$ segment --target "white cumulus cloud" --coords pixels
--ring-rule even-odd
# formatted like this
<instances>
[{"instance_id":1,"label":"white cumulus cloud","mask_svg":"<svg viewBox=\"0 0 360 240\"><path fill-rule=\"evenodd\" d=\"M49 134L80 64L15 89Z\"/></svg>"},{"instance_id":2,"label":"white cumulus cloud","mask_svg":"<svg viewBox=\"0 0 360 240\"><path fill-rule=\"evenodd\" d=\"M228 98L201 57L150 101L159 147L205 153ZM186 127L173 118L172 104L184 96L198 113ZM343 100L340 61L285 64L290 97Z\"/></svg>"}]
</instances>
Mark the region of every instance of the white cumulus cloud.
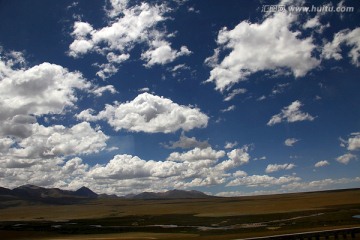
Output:
<instances>
[{"instance_id":1,"label":"white cumulus cloud","mask_svg":"<svg viewBox=\"0 0 360 240\"><path fill-rule=\"evenodd\" d=\"M173 49L170 42L166 40L170 36L159 24L169 19L166 15L171 12L171 8L165 5L167 3L159 4L141 3L130 7L127 0L111 0L107 10L107 13L111 20L107 26L96 29L90 24L86 22L78 21L74 23L72 35L74 39L69 46L68 55L75 58L80 57L90 52L94 52L106 57L107 62L101 64L97 63L93 64L101 69L96 74L103 79L110 77L118 72L119 66L130 58L131 50L136 46L142 44L148 47L141 53L141 59L145 61L145 66L150 67L156 64L164 65L173 61L178 57L191 54L187 47L183 46L178 50Z\"/></svg>"},{"instance_id":2,"label":"white cumulus cloud","mask_svg":"<svg viewBox=\"0 0 360 240\"><path fill-rule=\"evenodd\" d=\"M360 54L360 29L359 27L352 30L348 29L345 29L335 34L335 35L332 42L329 42L325 44L323 48L322 55L325 59L330 59L332 58L336 60L339 60L343 58L341 54L341 46L344 45L348 46L350 49L348 55L351 59L352 64L353 64L358 67L360 66L359 58Z\"/></svg>"},{"instance_id":3,"label":"white cumulus cloud","mask_svg":"<svg viewBox=\"0 0 360 240\"><path fill-rule=\"evenodd\" d=\"M93 94L95 94L95 95L100 97L101 96L102 96L104 92L108 91L112 94L118 93L117 92L114 86L112 85L105 85L107 86L97 87L96 88L92 90Z\"/></svg>"},{"instance_id":4,"label":"white cumulus cloud","mask_svg":"<svg viewBox=\"0 0 360 240\"><path fill-rule=\"evenodd\" d=\"M110 6L108 10L107 8L107 13L109 17L113 18L118 16L118 15L122 14L125 9L126 11L127 6L129 2L129 0L109 0L111 7Z\"/></svg>"},{"instance_id":5,"label":"white cumulus cloud","mask_svg":"<svg viewBox=\"0 0 360 240\"><path fill-rule=\"evenodd\" d=\"M301 39L300 32L291 30L291 25L296 19L296 15L283 12L279 12L270 16L260 23L251 23L247 21L243 21L237 25L234 29L229 29L225 27L219 31L217 39L218 48L215 51L213 56L205 60L205 63L212 67L209 78L205 82L214 82L216 86L216 90L223 91L228 89L237 82L242 81L252 74L259 71L270 70L276 71L280 69L289 69L295 77L300 77L304 76L311 70L318 66L320 61L312 56L312 51L316 48L311 37ZM219 59L220 53L230 51L222 60Z\"/></svg>"},{"instance_id":6,"label":"white cumulus cloud","mask_svg":"<svg viewBox=\"0 0 360 240\"><path fill-rule=\"evenodd\" d=\"M360 132L355 132L357 133L351 133L349 138L346 140L340 138L341 144L341 146L346 147L349 151L353 151L360 150Z\"/></svg>"},{"instance_id":7,"label":"white cumulus cloud","mask_svg":"<svg viewBox=\"0 0 360 240\"><path fill-rule=\"evenodd\" d=\"M209 147L202 149L196 147L196 148L193 149L187 152L182 153L176 152L171 153L167 160L172 161L185 161L190 162L202 160L207 160L216 161L220 158L224 157L225 156L225 152L221 150L217 151Z\"/></svg>"},{"instance_id":8,"label":"white cumulus cloud","mask_svg":"<svg viewBox=\"0 0 360 240\"><path fill-rule=\"evenodd\" d=\"M186 46L182 46L180 50L181 51L173 50L171 47L169 42L163 40L161 41L154 40L151 44L152 48L142 53L141 58L146 61L145 67L150 67L156 64L158 64L163 65L173 61L178 57L186 55L190 55L192 52L188 50Z\"/></svg>"},{"instance_id":9,"label":"white cumulus cloud","mask_svg":"<svg viewBox=\"0 0 360 240\"><path fill-rule=\"evenodd\" d=\"M22 55L13 53L0 59L0 140L0 161L3 161L8 168L24 168L40 164L47 159L51 159L55 162L62 161L62 157L95 153L105 149L108 138L102 131L93 129L88 122L81 122L70 127L62 125L56 125L44 126L38 122L38 118L54 114L63 115L69 110L76 109L78 91L88 92L95 87L90 83L78 72L72 72L62 66L45 62L29 68Z\"/></svg>"},{"instance_id":10,"label":"white cumulus cloud","mask_svg":"<svg viewBox=\"0 0 360 240\"><path fill-rule=\"evenodd\" d=\"M335 159L339 162L346 165L347 164L352 160L357 159L357 156L353 154L349 153L345 153L347 154L342 155Z\"/></svg>"},{"instance_id":11,"label":"white cumulus cloud","mask_svg":"<svg viewBox=\"0 0 360 240\"><path fill-rule=\"evenodd\" d=\"M278 178L266 175L251 175L249 176L239 177L229 182L226 186L240 186L255 187L264 186L262 187L267 187L275 185L280 185L292 182L297 182L301 180L301 178L294 176L282 176Z\"/></svg>"},{"instance_id":12,"label":"white cumulus cloud","mask_svg":"<svg viewBox=\"0 0 360 240\"><path fill-rule=\"evenodd\" d=\"M318 167L322 167L326 166L330 164L327 160L323 160L318 162L313 166Z\"/></svg>"},{"instance_id":13,"label":"white cumulus cloud","mask_svg":"<svg viewBox=\"0 0 360 240\"><path fill-rule=\"evenodd\" d=\"M299 109L304 105L299 101L297 100L292 103L288 106L283 108L280 113L273 116L272 117L267 124L268 126L272 126L276 124L280 123L284 121L288 122L307 121L313 121L315 118L309 114L303 112Z\"/></svg>"},{"instance_id":14,"label":"white cumulus cloud","mask_svg":"<svg viewBox=\"0 0 360 240\"><path fill-rule=\"evenodd\" d=\"M124 129L129 131L140 132L155 133L159 132L168 133L175 132L180 129L188 131L194 128L199 128L206 127L208 122L209 117L200 111L199 109L188 106L179 105L166 98L153 95L149 93L141 93L132 101L124 103L120 103L115 105L106 105L105 109L96 115L93 115L93 110L89 109L83 111L77 115L77 118L89 121L93 121L102 119L107 120L110 125L117 131Z\"/></svg>"},{"instance_id":15,"label":"white cumulus cloud","mask_svg":"<svg viewBox=\"0 0 360 240\"><path fill-rule=\"evenodd\" d=\"M147 161L143 160L136 156L126 155L117 155L104 166L97 165L92 168L89 173L92 177L97 178L128 179L148 177L152 176L157 177L167 177L178 174L177 166L181 165L174 162L166 161L167 162Z\"/></svg>"},{"instance_id":16,"label":"white cumulus cloud","mask_svg":"<svg viewBox=\"0 0 360 240\"><path fill-rule=\"evenodd\" d=\"M238 145L238 142L236 141L234 142L226 142L224 148L226 149L230 149Z\"/></svg>"},{"instance_id":17,"label":"white cumulus cloud","mask_svg":"<svg viewBox=\"0 0 360 240\"><path fill-rule=\"evenodd\" d=\"M269 164L266 168L265 172L268 173L270 173L282 170L288 170L293 169L296 165L292 163L286 163L284 164Z\"/></svg>"},{"instance_id":18,"label":"white cumulus cloud","mask_svg":"<svg viewBox=\"0 0 360 240\"><path fill-rule=\"evenodd\" d=\"M325 179L306 182L293 182L286 185L281 186L282 189L289 191L311 191L325 189L336 189L343 188L340 186L345 184L352 183L356 183L360 182L360 177L355 177L357 178L349 178L333 179L329 178Z\"/></svg>"},{"instance_id":19,"label":"white cumulus cloud","mask_svg":"<svg viewBox=\"0 0 360 240\"><path fill-rule=\"evenodd\" d=\"M86 122L81 123L77 124L70 128L60 125L56 125L47 127L37 124L38 123L30 125L31 129L31 135L18 141L17 144L20 148L12 148L12 154L14 157L33 158L45 158L57 156L64 156L95 153L98 152L106 147L106 141L108 138L102 131L91 128L90 124Z\"/></svg>"},{"instance_id":20,"label":"white cumulus cloud","mask_svg":"<svg viewBox=\"0 0 360 240\"><path fill-rule=\"evenodd\" d=\"M15 115L24 115L31 114L39 116L45 114L53 113L60 114L64 112L65 108L70 107L74 107L74 104L77 100L76 91L77 89L86 91L90 88L91 84L87 82L79 72L71 72L59 65L47 63L42 63L33 67L29 68L13 69L12 66L0 60L0 75L2 80L0 82L0 109L1 113L0 120L4 120Z\"/></svg>"},{"instance_id":21,"label":"white cumulus cloud","mask_svg":"<svg viewBox=\"0 0 360 240\"><path fill-rule=\"evenodd\" d=\"M227 153L227 155L229 159L224 161L223 161L216 166L217 169L226 170L232 169L232 168L243 165L248 163L250 159L250 156L248 152L249 148L250 147L246 145L241 148L234 149L231 151Z\"/></svg>"}]
</instances>

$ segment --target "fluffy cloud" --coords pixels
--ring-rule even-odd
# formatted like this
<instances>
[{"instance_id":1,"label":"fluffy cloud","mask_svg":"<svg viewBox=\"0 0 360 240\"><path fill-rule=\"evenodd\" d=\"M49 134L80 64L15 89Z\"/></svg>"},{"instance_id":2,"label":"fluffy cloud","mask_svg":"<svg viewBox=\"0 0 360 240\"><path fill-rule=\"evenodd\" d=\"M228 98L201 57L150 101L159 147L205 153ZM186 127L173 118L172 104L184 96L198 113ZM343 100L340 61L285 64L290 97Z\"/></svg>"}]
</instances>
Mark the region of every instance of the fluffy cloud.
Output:
<instances>
[{"instance_id":1,"label":"fluffy cloud","mask_svg":"<svg viewBox=\"0 0 360 240\"><path fill-rule=\"evenodd\" d=\"M126 10L129 0L110 0L110 4L111 6L108 10L107 12L108 16L112 18L116 17L121 14L122 14L124 10Z\"/></svg>"},{"instance_id":2,"label":"fluffy cloud","mask_svg":"<svg viewBox=\"0 0 360 240\"><path fill-rule=\"evenodd\" d=\"M65 127L61 125L55 125L50 127L46 127L36 124L31 125L31 130L32 132L30 136L19 141L18 142L19 148L13 148L13 155L28 158L35 158L40 157L45 158L57 156L64 156L95 153L98 152L106 147L106 141L108 138L102 131L91 128L90 124L86 122L77 124L70 128Z\"/></svg>"},{"instance_id":3,"label":"fluffy cloud","mask_svg":"<svg viewBox=\"0 0 360 240\"><path fill-rule=\"evenodd\" d=\"M89 123L83 122L68 128L61 125L56 125L48 127L42 126L37 123L26 125L29 130L28 136L21 138L10 138L8 137L0 139L0 161L6 162L6 167L16 168L30 166L41 163L42 159L51 159L79 155L96 153L102 150L106 147L106 142L108 138L102 131L92 129Z\"/></svg>"},{"instance_id":4,"label":"fluffy cloud","mask_svg":"<svg viewBox=\"0 0 360 240\"><path fill-rule=\"evenodd\" d=\"M340 138L341 144L341 146L346 147L349 151L353 151L360 150L360 133L358 132L354 133L351 133L350 138L349 136L348 140L343 140L345 139Z\"/></svg>"},{"instance_id":5,"label":"fluffy cloud","mask_svg":"<svg viewBox=\"0 0 360 240\"><path fill-rule=\"evenodd\" d=\"M95 186L106 184L107 188L111 188L123 192L132 192L138 189L142 191L147 190L161 190L171 188L190 188L194 187L216 185L224 183L230 175L219 169L217 163L218 159L226 154L222 151L216 151L210 148L204 149L196 148L184 153L173 153L164 161L144 160L136 156L126 155L117 155L106 164L102 165L98 164L89 169L84 175L88 182ZM241 171L238 171L231 175L239 177L247 174Z\"/></svg>"},{"instance_id":6,"label":"fluffy cloud","mask_svg":"<svg viewBox=\"0 0 360 240\"><path fill-rule=\"evenodd\" d=\"M94 47L93 44L93 43L83 39L75 39L71 44L69 47L70 49L69 55L73 57L78 57L78 56L86 53ZM75 28L74 32L76 30Z\"/></svg>"},{"instance_id":7,"label":"fluffy cloud","mask_svg":"<svg viewBox=\"0 0 360 240\"><path fill-rule=\"evenodd\" d=\"M12 187L16 187L24 184L25 183L37 184L41 186L49 186L60 180L57 176L59 172L58 164L62 164L62 161L58 159L53 159L50 161L44 161L40 159L36 159L33 164L24 165L20 163L25 161L19 159L18 161L13 160L10 162L0 161L0 176L2 176L0 179L0 184L3 186ZM55 172L49 172L53 170Z\"/></svg>"},{"instance_id":8,"label":"fluffy cloud","mask_svg":"<svg viewBox=\"0 0 360 240\"><path fill-rule=\"evenodd\" d=\"M34 155L32 160L19 158L8 162L0 154L0 185L4 186L13 187L21 185L25 182L42 186L55 187L59 187L67 189L76 189L82 186L90 186L94 191L99 192L123 194L132 192L151 191L159 191L171 188L179 188L184 189L202 186L207 186L223 184L234 178L240 178L248 176L245 171L237 170L231 174L226 172L244 163L248 162L249 156L247 152L249 147L245 146L243 148L233 150L227 154L230 162L226 161L226 168L219 160L226 155L224 151L217 151L210 148L202 149L196 148L184 153L170 154L169 159L164 161L144 160L138 157L124 154L115 156L108 162L104 164L97 164L92 167L84 163L79 157L75 157L67 161L60 156L54 156L51 158L38 158ZM0 146L7 148L12 144L11 139L1 139ZM59 148L62 153L67 152L66 148ZM81 152L88 148L83 145ZM50 149L51 141L46 147ZM82 128L77 131L87 131ZM40 134L45 132L41 130ZM65 140L71 142L71 139Z\"/></svg>"},{"instance_id":9,"label":"fluffy cloud","mask_svg":"<svg viewBox=\"0 0 360 240\"><path fill-rule=\"evenodd\" d=\"M227 154L227 155L229 159L224 161L223 161L216 166L217 170L218 169L224 170L222 171L228 170L241 165L248 163L250 159L250 156L248 152L249 148L250 147L246 145L246 146L241 147L243 148L234 149L228 153Z\"/></svg>"},{"instance_id":10,"label":"fluffy cloud","mask_svg":"<svg viewBox=\"0 0 360 240\"><path fill-rule=\"evenodd\" d=\"M167 177L178 174L177 168L181 165L174 162L166 161L167 162L147 161L143 160L138 157L129 155L116 155L109 163L104 166L97 165L92 168L89 172L90 176L94 178L108 178L121 180L122 179L128 179L150 177L150 176L157 177Z\"/></svg>"},{"instance_id":11,"label":"fluffy cloud","mask_svg":"<svg viewBox=\"0 0 360 240\"><path fill-rule=\"evenodd\" d=\"M4 136L8 136L16 138L24 138L30 136L32 132L32 124L36 122L36 118L34 116L18 114L18 115L13 116L9 116L7 119L3 120L0 124L0 135Z\"/></svg>"},{"instance_id":12,"label":"fluffy cloud","mask_svg":"<svg viewBox=\"0 0 360 240\"><path fill-rule=\"evenodd\" d=\"M199 141L194 137L187 137L184 132L182 132L178 141L170 141L170 143L168 144L162 144L165 148L172 149L179 148L186 149L195 148L199 148L201 149L210 147L209 143L206 141Z\"/></svg>"},{"instance_id":13,"label":"fluffy cloud","mask_svg":"<svg viewBox=\"0 0 360 240\"><path fill-rule=\"evenodd\" d=\"M109 53L107 58L109 62L108 63L100 64L98 64L96 63L92 65L100 68L100 70L96 72L96 75L103 79L109 78L110 77L119 71L117 65L130 58L130 55L128 54L122 54L118 56L115 56L115 59L113 59L109 58L110 53Z\"/></svg>"},{"instance_id":14,"label":"fluffy cloud","mask_svg":"<svg viewBox=\"0 0 360 240\"><path fill-rule=\"evenodd\" d=\"M293 138L290 138L286 139L284 143L285 145L290 147L294 146L295 143L299 141L299 139Z\"/></svg>"},{"instance_id":15,"label":"fluffy cloud","mask_svg":"<svg viewBox=\"0 0 360 240\"><path fill-rule=\"evenodd\" d=\"M348 147L347 149L351 151L360 150L360 134L359 132L357 133L352 133L350 138L348 140Z\"/></svg>"},{"instance_id":16,"label":"fluffy cloud","mask_svg":"<svg viewBox=\"0 0 360 240\"><path fill-rule=\"evenodd\" d=\"M99 64L94 64L101 69L96 73L99 77L104 79L109 77L116 73L120 64L130 58L130 54L132 49L139 44L144 44L149 47L141 55L141 59L146 61L145 66L150 67L156 64L166 64L173 61L178 57L191 54L187 47L183 46L178 50L174 50L166 39L169 35L164 31L160 31L159 24L167 19L165 15L172 10L166 4L158 5L152 5L148 3L143 3L129 7L127 0L111 0L110 5L107 10L108 15L111 19L108 26L99 29L95 29L89 23L80 21L74 23L72 35L74 40L69 46L68 55L77 58L90 52L96 52L102 55L106 55L107 63Z\"/></svg>"},{"instance_id":17,"label":"fluffy cloud","mask_svg":"<svg viewBox=\"0 0 360 240\"><path fill-rule=\"evenodd\" d=\"M14 139L11 138L7 136L7 137L0 138L0 154L7 152L10 148L15 142Z\"/></svg>"},{"instance_id":18,"label":"fluffy cloud","mask_svg":"<svg viewBox=\"0 0 360 240\"><path fill-rule=\"evenodd\" d=\"M252 176L248 176L237 178L229 182L226 186L238 186L257 187L261 186L264 187L268 187L274 185L280 185L292 182L296 182L301 180L301 178L293 176L282 176L278 178L269 176L267 175L250 175Z\"/></svg>"},{"instance_id":19,"label":"fluffy cloud","mask_svg":"<svg viewBox=\"0 0 360 240\"><path fill-rule=\"evenodd\" d=\"M180 182L174 186L181 189L186 188L186 189L194 187L200 187L218 185L222 184L225 182L225 178L220 177L216 176L206 176L208 177L198 178L194 178L192 181L188 182Z\"/></svg>"},{"instance_id":20,"label":"fluffy cloud","mask_svg":"<svg viewBox=\"0 0 360 240\"><path fill-rule=\"evenodd\" d=\"M260 190L256 191L247 192L237 191L229 191L216 193L215 195L221 197L230 197L247 196L265 195L277 194L282 193L284 193L277 190Z\"/></svg>"},{"instance_id":21,"label":"fluffy cloud","mask_svg":"<svg viewBox=\"0 0 360 240\"><path fill-rule=\"evenodd\" d=\"M315 31L317 33L321 34L326 28L330 27L330 23L329 22L326 24L324 23L320 20L330 12L323 11L319 11L321 12L317 12L317 14L312 18L306 20L302 27L305 29L311 29ZM325 3L324 7L334 7L331 2L326 4ZM342 7L339 5L342 5L341 1L338 5L338 7Z\"/></svg>"},{"instance_id":22,"label":"fluffy cloud","mask_svg":"<svg viewBox=\"0 0 360 240\"><path fill-rule=\"evenodd\" d=\"M69 48L69 55L75 57L86 53L91 50L104 51L99 45L102 43L106 44L109 50L118 50L121 54L124 50L133 48L136 42L143 42L148 39L147 32L156 26L159 22L164 21L163 15L167 10L162 6L150 6L147 2L128 9L124 9L123 16L118 18L108 26L98 30L95 30L89 23L81 22L74 22L74 29L72 33L75 39ZM92 47L84 51L79 51L73 44L80 41L88 43Z\"/></svg>"},{"instance_id":23,"label":"fluffy cloud","mask_svg":"<svg viewBox=\"0 0 360 240\"><path fill-rule=\"evenodd\" d=\"M238 142L236 141L234 142L226 142L224 148L226 149L230 149L238 145Z\"/></svg>"},{"instance_id":24,"label":"fluffy cloud","mask_svg":"<svg viewBox=\"0 0 360 240\"><path fill-rule=\"evenodd\" d=\"M235 172L231 175L234 177L245 177L249 175L244 171L240 170L239 170Z\"/></svg>"},{"instance_id":25,"label":"fluffy cloud","mask_svg":"<svg viewBox=\"0 0 360 240\"><path fill-rule=\"evenodd\" d=\"M180 51L173 50L170 45L170 43L166 41L153 41L151 44L152 48L143 53L142 52L141 58L147 62L145 65L146 67L150 67L156 64L158 64L163 65L173 61L178 57L186 55L190 55L192 52L188 50L186 46L182 46L180 50Z\"/></svg>"},{"instance_id":26,"label":"fluffy cloud","mask_svg":"<svg viewBox=\"0 0 360 240\"><path fill-rule=\"evenodd\" d=\"M360 54L360 29L359 27L352 30L352 31L349 29L345 29L335 34L335 35L332 42L329 42L325 44L323 48L322 55L325 59L329 59L334 58L332 59L338 60L342 59L341 51L341 47L342 45L346 45L347 47L351 48L348 54L348 55L351 59L352 64L353 64L358 67L360 66L359 58Z\"/></svg>"},{"instance_id":27,"label":"fluffy cloud","mask_svg":"<svg viewBox=\"0 0 360 240\"><path fill-rule=\"evenodd\" d=\"M352 179L348 178L334 179L329 179L331 178L321 180L317 180L309 182L293 182L286 185L281 186L282 189L289 191L297 191L295 192L302 191L311 191L325 189L333 189L342 188L339 186L350 183L355 183L360 182L360 177L357 177Z\"/></svg>"},{"instance_id":28,"label":"fluffy cloud","mask_svg":"<svg viewBox=\"0 0 360 240\"><path fill-rule=\"evenodd\" d=\"M321 26L320 20L319 16L316 16L312 18L307 20L307 21L303 26L304 29L313 28L315 28Z\"/></svg>"},{"instance_id":29,"label":"fluffy cloud","mask_svg":"<svg viewBox=\"0 0 360 240\"><path fill-rule=\"evenodd\" d=\"M318 168L319 167L323 167L329 165L329 162L325 160L323 160L318 162L314 165L314 166Z\"/></svg>"},{"instance_id":30,"label":"fluffy cloud","mask_svg":"<svg viewBox=\"0 0 360 240\"><path fill-rule=\"evenodd\" d=\"M97 96L102 96L105 91L109 91L112 94L118 93L117 92L114 86L112 85L105 85L107 86L98 87L92 90L94 91L91 92Z\"/></svg>"},{"instance_id":31,"label":"fluffy cloud","mask_svg":"<svg viewBox=\"0 0 360 240\"><path fill-rule=\"evenodd\" d=\"M96 112L92 109L87 109L80 112L80 113L75 115L77 119L88 121L97 121L103 118L101 117L103 116L100 116L92 115Z\"/></svg>"},{"instance_id":32,"label":"fluffy cloud","mask_svg":"<svg viewBox=\"0 0 360 240\"><path fill-rule=\"evenodd\" d=\"M280 123L283 121L291 122L304 121L312 121L316 118L307 113L302 112L300 109L303 105L301 102L297 100L292 103L288 106L283 108L280 113L273 116L272 117L267 124L268 126L272 126L276 124Z\"/></svg>"},{"instance_id":33,"label":"fluffy cloud","mask_svg":"<svg viewBox=\"0 0 360 240\"><path fill-rule=\"evenodd\" d=\"M64 112L65 108L74 106L74 102L77 102L76 90L88 90L91 84L86 81L79 72L69 72L67 69L55 64L43 63L30 68L14 69L12 65L0 60L0 75L2 79L0 82L0 109L1 113L0 120L4 120L17 115L26 115L30 114L38 116L51 113L55 113L60 114Z\"/></svg>"},{"instance_id":34,"label":"fluffy cloud","mask_svg":"<svg viewBox=\"0 0 360 240\"><path fill-rule=\"evenodd\" d=\"M80 72L71 72L61 66L54 64L44 63L31 67L27 67L27 63L22 55L13 52L0 59L0 74L1 78L0 85L0 162L6 168L17 169L36 166L49 159L55 162L61 162L63 157L67 157L75 155L88 154L99 152L106 147L106 142L108 138L102 131L93 129L88 122L77 123L71 127L60 125L44 126L37 122L43 115L64 114L70 109L75 107L77 100L77 91L88 91L92 89L99 90L99 94L104 89L97 89L84 79Z\"/></svg>"},{"instance_id":35,"label":"fluffy cloud","mask_svg":"<svg viewBox=\"0 0 360 240\"><path fill-rule=\"evenodd\" d=\"M61 170L62 173L65 174L79 176L84 176L87 171L89 167L88 165L83 163L81 158L77 157L71 159L64 164Z\"/></svg>"},{"instance_id":36,"label":"fluffy cloud","mask_svg":"<svg viewBox=\"0 0 360 240\"><path fill-rule=\"evenodd\" d=\"M197 148L195 148L187 152L183 153L175 152L171 153L167 160L172 161L186 161L191 162L201 160L207 160L216 161L220 158L224 157L225 156L225 152L221 150L217 151L211 148L212 147L208 147L203 149Z\"/></svg>"},{"instance_id":37,"label":"fluffy cloud","mask_svg":"<svg viewBox=\"0 0 360 240\"><path fill-rule=\"evenodd\" d=\"M84 185L87 185L86 181L88 181L87 173L89 168L87 164L83 163L81 159L77 157L75 157L64 163L64 160L60 158L46 159L33 159L31 164L29 164L29 160L19 159L12 159L10 162L0 161L0 175L5 177L0 179L0 185L10 187L10 188L17 187L25 183L48 187L58 187L66 189L76 189Z\"/></svg>"},{"instance_id":38,"label":"fluffy cloud","mask_svg":"<svg viewBox=\"0 0 360 240\"><path fill-rule=\"evenodd\" d=\"M142 131L149 133L155 133L160 132L167 133L174 132L180 129L188 131L194 128L207 127L208 117L197 108L193 108L188 106L179 105L166 98L157 96L147 93L142 93L136 97L133 101L114 105L106 105L105 109L96 116L92 115L93 111L89 109L83 111L77 115L78 118L89 121L93 121L103 119L107 120L110 125L117 131L124 129L131 131L138 132Z\"/></svg>"},{"instance_id":39,"label":"fluffy cloud","mask_svg":"<svg viewBox=\"0 0 360 240\"><path fill-rule=\"evenodd\" d=\"M136 156L126 155L117 155L105 165L96 165L89 170L85 175L88 181L94 181L94 186L98 186L103 183L121 192L128 191L133 191L137 189L142 191L146 190L150 190L174 188L190 188L194 187L216 185L225 183L229 177L241 177L246 176L245 172L238 170L232 174L227 173L223 167L221 167L222 162L218 163L220 158L225 156L225 151L216 151L209 147L205 149L196 148L184 153L180 153L176 152L169 155L168 159L164 161L143 160ZM246 152L248 147L244 146L243 148L228 154L228 155L234 163L232 167L239 166L242 162L246 162L249 157Z\"/></svg>"},{"instance_id":40,"label":"fluffy cloud","mask_svg":"<svg viewBox=\"0 0 360 240\"><path fill-rule=\"evenodd\" d=\"M174 185L183 179L182 172L185 176L186 171L190 168L194 171L199 171L194 166L168 161L163 162L159 161L145 161L135 156L125 155L116 155L113 159L103 165L98 164L92 167L82 162L80 158L76 157L65 162L63 159L56 158L50 159L34 159L33 164L25 166L25 165L16 167L13 161L13 167L7 166L5 161L0 161L0 175L4 177L0 179L0 186L16 187L25 183L29 183L41 186L56 187L60 187L66 189L76 189L82 186L88 186L93 190L99 193L111 193L124 194L135 191L154 190L162 190ZM18 161L17 165L21 165L20 161Z\"/></svg>"},{"instance_id":41,"label":"fluffy cloud","mask_svg":"<svg viewBox=\"0 0 360 240\"><path fill-rule=\"evenodd\" d=\"M345 154L336 158L337 161L343 164L347 164L352 160L357 159L357 156L353 154L349 153L348 153L346 154Z\"/></svg>"},{"instance_id":42,"label":"fluffy cloud","mask_svg":"<svg viewBox=\"0 0 360 240\"><path fill-rule=\"evenodd\" d=\"M283 12L278 12L267 18L261 23L252 23L245 21L238 24L234 29L230 30L225 27L219 31L217 39L218 48L215 51L213 56L205 60L205 63L212 67L209 78L205 82L215 82L216 90L223 91L228 89L237 82L245 80L250 75L256 72L266 70L271 70L276 71L280 69L289 69L295 77L301 77L305 75L312 69L319 65L319 61L311 55L316 46L313 44L313 40L311 37L300 39L300 32L290 30L292 24L296 19L296 15ZM231 52L220 61L219 56L224 52L230 51Z\"/></svg>"},{"instance_id":43,"label":"fluffy cloud","mask_svg":"<svg viewBox=\"0 0 360 240\"><path fill-rule=\"evenodd\" d=\"M269 164L266 168L265 172L268 173L270 173L282 170L289 170L295 167L296 165L292 163L286 163L284 164Z\"/></svg>"},{"instance_id":44,"label":"fluffy cloud","mask_svg":"<svg viewBox=\"0 0 360 240\"><path fill-rule=\"evenodd\" d=\"M85 22L75 22L74 25L74 29L72 33L72 35L76 36L77 38L84 37L85 37L93 31L93 28L89 23Z\"/></svg>"}]
</instances>

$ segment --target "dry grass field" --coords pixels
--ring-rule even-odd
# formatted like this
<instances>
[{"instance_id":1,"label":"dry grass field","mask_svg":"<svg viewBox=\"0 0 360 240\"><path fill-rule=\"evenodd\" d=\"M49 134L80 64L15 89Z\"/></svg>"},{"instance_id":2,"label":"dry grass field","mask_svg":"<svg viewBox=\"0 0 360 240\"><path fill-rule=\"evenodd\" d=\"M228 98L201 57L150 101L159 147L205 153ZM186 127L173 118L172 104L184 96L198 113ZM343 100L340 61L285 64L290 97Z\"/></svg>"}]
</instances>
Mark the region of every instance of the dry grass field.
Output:
<instances>
[{"instance_id":1,"label":"dry grass field","mask_svg":"<svg viewBox=\"0 0 360 240\"><path fill-rule=\"evenodd\" d=\"M56 205L22 202L17 204L6 202L1 202L0 215L0 234L8 239L141 239L236 239L244 237L273 235L277 234L344 227L360 226L360 219L353 218L354 215L360 215L360 189L350 190L288 194L246 197L173 200L137 200L115 199L102 199L90 200L81 204L65 205Z\"/></svg>"},{"instance_id":2,"label":"dry grass field","mask_svg":"<svg viewBox=\"0 0 360 240\"><path fill-rule=\"evenodd\" d=\"M188 214L206 217L214 217L252 215L262 214L277 213L298 212L312 210L319 210L339 206L353 205L360 204L360 190L350 190L348 191L337 191L306 193L300 193L258 196L223 198L197 199L165 200L137 200L115 199L101 199L89 201L81 204L67 205L22 204L19 206L0 209L0 221L13 221L46 220L57 221L75 219L85 219L111 217L120 217L132 215L152 215L175 214Z\"/></svg>"}]
</instances>

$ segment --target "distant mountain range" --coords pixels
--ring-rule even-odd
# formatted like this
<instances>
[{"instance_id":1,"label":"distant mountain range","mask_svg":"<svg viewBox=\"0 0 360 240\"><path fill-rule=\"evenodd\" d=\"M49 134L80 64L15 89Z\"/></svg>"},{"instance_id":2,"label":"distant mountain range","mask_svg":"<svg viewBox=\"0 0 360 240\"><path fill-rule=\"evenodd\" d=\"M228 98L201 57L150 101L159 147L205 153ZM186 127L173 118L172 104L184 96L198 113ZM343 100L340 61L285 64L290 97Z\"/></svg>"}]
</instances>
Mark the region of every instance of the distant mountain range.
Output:
<instances>
[{"instance_id":1,"label":"distant mountain range","mask_svg":"<svg viewBox=\"0 0 360 240\"><path fill-rule=\"evenodd\" d=\"M136 199L187 199L206 198L210 198L214 196L211 196L205 194L205 193L198 191L193 190L189 191L180 190L174 189L176 190L171 190L164 192L144 192L139 194L133 195L135 194L126 195L125 198Z\"/></svg>"},{"instance_id":2,"label":"distant mountain range","mask_svg":"<svg viewBox=\"0 0 360 240\"><path fill-rule=\"evenodd\" d=\"M154 199L186 199L205 198L209 198L214 197L206 194L202 192L191 190L192 191L178 190L172 190L164 192L145 192L138 194L130 194L123 197L119 197L115 195L99 194L95 193L90 189L86 187L82 187L75 191L68 190L64 190L57 188L45 188L27 184L13 189L11 189L0 187L0 201L5 200L15 200L38 201L42 202L64 204L68 204L76 202L83 200L101 198L114 198L137 199L147 200Z\"/></svg>"},{"instance_id":3,"label":"distant mountain range","mask_svg":"<svg viewBox=\"0 0 360 240\"><path fill-rule=\"evenodd\" d=\"M52 203L64 204L68 204L80 201L81 200L98 198L98 194L95 193L91 190L89 188L83 187L75 191L64 190L57 188L46 188L40 187L33 185L24 185L19 187L18 187L11 190L6 188L0 187L0 200L17 200L36 201Z\"/></svg>"}]
</instances>

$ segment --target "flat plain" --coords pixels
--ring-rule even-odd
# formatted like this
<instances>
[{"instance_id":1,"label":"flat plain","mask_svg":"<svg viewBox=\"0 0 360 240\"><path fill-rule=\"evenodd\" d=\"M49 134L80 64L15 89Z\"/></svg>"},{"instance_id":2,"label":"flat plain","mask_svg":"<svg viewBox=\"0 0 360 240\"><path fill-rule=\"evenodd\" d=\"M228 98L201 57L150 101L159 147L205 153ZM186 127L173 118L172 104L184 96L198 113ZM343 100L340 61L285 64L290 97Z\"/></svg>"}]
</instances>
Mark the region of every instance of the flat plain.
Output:
<instances>
[{"instance_id":1,"label":"flat plain","mask_svg":"<svg viewBox=\"0 0 360 240\"><path fill-rule=\"evenodd\" d=\"M116 199L96 199L79 202L75 204L55 204L7 200L1 200L0 205L0 235L8 239L64 239L158 239L239 239L247 237L266 236L290 233L351 227L360 227L360 219L352 217L360 214L360 189L343 190L256 196L221 198L154 200Z\"/></svg>"}]
</instances>

